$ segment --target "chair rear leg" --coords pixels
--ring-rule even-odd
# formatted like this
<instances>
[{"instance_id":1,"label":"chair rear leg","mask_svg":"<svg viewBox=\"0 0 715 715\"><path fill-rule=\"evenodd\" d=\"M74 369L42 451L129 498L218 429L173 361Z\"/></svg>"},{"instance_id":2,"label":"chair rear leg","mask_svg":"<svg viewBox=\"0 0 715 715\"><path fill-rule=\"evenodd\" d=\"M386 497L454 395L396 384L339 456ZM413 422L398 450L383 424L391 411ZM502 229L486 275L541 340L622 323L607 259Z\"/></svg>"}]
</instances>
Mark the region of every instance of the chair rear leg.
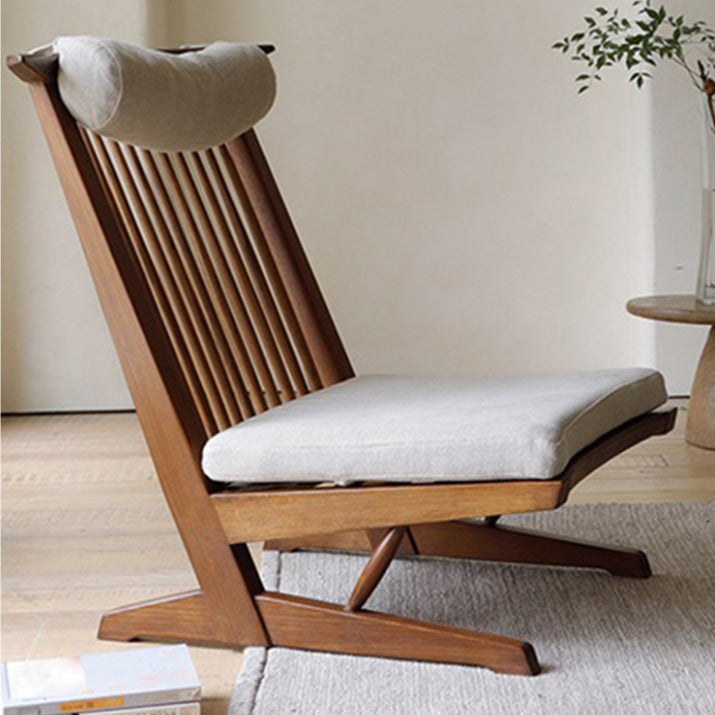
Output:
<instances>
[{"instance_id":1,"label":"chair rear leg","mask_svg":"<svg viewBox=\"0 0 715 715\"><path fill-rule=\"evenodd\" d=\"M479 560L603 569L615 575L647 579L652 574L646 554L639 550L593 543L529 530L497 525L497 517L489 517L479 524L463 522L446 522L411 526L397 553L397 557L411 555L438 556ZM266 542L266 548L287 551L304 549L370 552L380 537L380 530L369 530L322 534L294 539L280 539Z\"/></svg>"},{"instance_id":2,"label":"chair rear leg","mask_svg":"<svg viewBox=\"0 0 715 715\"><path fill-rule=\"evenodd\" d=\"M422 555L493 561L602 569L614 575L638 578L647 578L652 574L646 554L640 550L610 546L522 529L500 525L493 521L484 523L451 522L415 525L411 529L417 553Z\"/></svg>"}]
</instances>

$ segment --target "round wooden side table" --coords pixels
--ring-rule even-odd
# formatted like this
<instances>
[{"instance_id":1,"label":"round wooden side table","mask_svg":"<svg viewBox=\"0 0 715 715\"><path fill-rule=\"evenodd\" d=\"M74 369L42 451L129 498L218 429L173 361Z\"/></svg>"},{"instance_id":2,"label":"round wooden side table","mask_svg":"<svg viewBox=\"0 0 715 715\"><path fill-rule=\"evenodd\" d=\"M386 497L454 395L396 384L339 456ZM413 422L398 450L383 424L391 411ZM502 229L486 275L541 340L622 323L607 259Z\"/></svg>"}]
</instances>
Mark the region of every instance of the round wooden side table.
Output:
<instances>
[{"instance_id":1,"label":"round wooden side table","mask_svg":"<svg viewBox=\"0 0 715 715\"><path fill-rule=\"evenodd\" d=\"M702 353L692 387L688 410L688 418L686 430L686 439L689 443L703 448L715 450L715 306L708 306L698 303L692 295L664 295L633 298L627 304L627 309L631 314L654 320L682 323L703 324L712 326Z\"/></svg>"}]
</instances>

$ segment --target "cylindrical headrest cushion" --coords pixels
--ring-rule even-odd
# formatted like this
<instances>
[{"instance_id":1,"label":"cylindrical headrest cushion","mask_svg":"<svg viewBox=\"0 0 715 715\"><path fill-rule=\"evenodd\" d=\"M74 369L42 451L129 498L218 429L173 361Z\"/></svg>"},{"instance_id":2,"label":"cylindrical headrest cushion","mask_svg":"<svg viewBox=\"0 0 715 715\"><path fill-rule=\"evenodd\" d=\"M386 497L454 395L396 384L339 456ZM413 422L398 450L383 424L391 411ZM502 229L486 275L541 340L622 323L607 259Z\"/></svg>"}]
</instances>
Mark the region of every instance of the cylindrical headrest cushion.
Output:
<instances>
[{"instance_id":1,"label":"cylindrical headrest cushion","mask_svg":"<svg viewBox=\"0 0 715 715\"><path fill-rule=\"evenodd\" d=\"M94 132L124 142L159 151L190 151L203 149L223 143L245 132L267 114L275 98L276 80L270 61L259 47L247 44L216 42L200 50L171 54L105 38L82 36L57 38L53 45L59 56L58 84L62 100L72 115L82 124Z\"/></svg>"}]
</instances>

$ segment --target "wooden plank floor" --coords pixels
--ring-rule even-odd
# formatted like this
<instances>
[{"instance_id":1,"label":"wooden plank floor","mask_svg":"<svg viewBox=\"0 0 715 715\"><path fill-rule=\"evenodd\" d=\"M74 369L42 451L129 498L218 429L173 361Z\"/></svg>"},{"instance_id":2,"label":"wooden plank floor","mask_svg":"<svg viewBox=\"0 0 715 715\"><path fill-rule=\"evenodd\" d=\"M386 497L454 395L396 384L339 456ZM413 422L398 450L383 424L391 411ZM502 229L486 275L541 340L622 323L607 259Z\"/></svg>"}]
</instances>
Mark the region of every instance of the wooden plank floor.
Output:
<instances>
[{"instance_id":1,"label":"wooden plank floor","mask_svg":"<svg viewBox=\"0 0 715 715\"><path fill-rule=\"evenodd\" d=\"M7 660L48 657L140 646L97 641L95 635L100 613L113 607L192 588L196 585L157 483L135 415L124 413L5 417L2 422L2 659ZM715 453L691 447L683 441L685 403L681 403L678 427L673 434L653 439L612 461L574 490L571 503L600 502L658 502L715 499ZM206 695L204 714L223 715L240 665L240 652L191 648Z\"/></svg>"}]
</instances>

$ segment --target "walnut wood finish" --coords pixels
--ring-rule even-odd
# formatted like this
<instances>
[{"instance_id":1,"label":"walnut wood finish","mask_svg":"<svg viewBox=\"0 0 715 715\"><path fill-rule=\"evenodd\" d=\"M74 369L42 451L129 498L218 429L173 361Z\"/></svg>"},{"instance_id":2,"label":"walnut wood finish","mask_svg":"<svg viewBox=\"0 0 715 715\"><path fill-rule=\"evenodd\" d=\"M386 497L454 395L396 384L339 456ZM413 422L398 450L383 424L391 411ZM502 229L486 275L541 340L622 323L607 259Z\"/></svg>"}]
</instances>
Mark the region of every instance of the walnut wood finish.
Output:
<instances>
[{"instance_id":1,"label":"walnut wood finish","mask_svg":"<svg viewBox=\"0 0 715 715\"><path fill-rule=\"evenodd\" d=\"M360 607L394 554L416 552L412 529L403 526L383 535L395 525L424 524L470 517L554 508L564 502L571 487L602 462L645 437L670 430L674 415L666 412L636 419L582 451L558 479L426 485L383 485L325 488L234 490L207 480L199 464L205 440L222 428L305 394L353 376L353 370L254 131L204 152L158 153L119 143L81 129L62 103L56 82L57 56L11 56L7 64L30 88L156 468L158 478L199 583L200 590L116 609L104 615L98 632L101 638L163 640L225 646L276 645L342 652L482 665L504 672L531 674L539 671L532 647L521 641L363 611L345 612L340 606L264 591L245 542L269 538L324 544L320 533L359 530L360 535L330 537L341 545L367 545L384 538L352 604ZM421 533L425 550L437 538L426 526Z\"/></svg>"},{"instance_id":2,"label":"walnut wood finish","mask_svg":"<svg viewBox=\"0 0 715 715\"><path fill-rule=\"evenodd\" d=\"M540 669L534 650L530 644L520 640L362 610L357 612L345 611L338 605L280 593L266 592L255 597L258 607L275 645L303 649L414 660L420 660L483 666L495 671L509 674L536 675Z\"/></svg>"},{"instance_id":3,"label":"walnut wood finish","mask_svg":"<svg viewBox=\"0 0 715 715\"><path fill-rule=\"evenodd\" d=\"M396 554L400 556L407 556L416 554L416 550L414 545L409 527L405 527L404 537L400 539L398 544ZM370 546L373 552L388 534L389 529L369 529L364 532Z\"/></svg>"},{"instance_id":4,"label":"walnut wood finish","mask_svg":"<svg viewBox=\"0 0 715 715\"><path fill-rule=\"evenodd\" d=\"M62 104L56 85L33 82L29 86L92 273L104 312L111 330L161 484L202 590L201 605L213 639L236 643L269 643L235 555L226 540L214 509L211 505L200 463L200 454L205 432L155 302L143 277L104 185L97 176L94 163L76 124ZM198 601L192 601L190 622L196 627ZM188 633L180 625L182 638Z\"/></svg>"},{"instance_id":5,"label":"walnut wood finish","mask_svg":"<svg viewBox=\"0 0 715 715\"><path fill-rule=\"evenodd\" d=\"M390 528L374 549L347 602L345 609L349 611L356 611L361 609L379 583L396 554L406 532L406 526Z\"/></svg>"},{"instance_id":6,"label":"walnut wood finish","mask_svg":"<svg viewBox=\"0 0 715 715\"><path fill-rule=\"evenodd\" d=\"M664 295L662 296L646 296L633 299L628 302L626 308L631 314L650 319L662 321L706 325L712 326L701 354L691 391L686 432L686 441L701 448L715 450L715 305L705 305L698 302L692 295Z\"/></svg>"},{"instance_id":7,"label":"walnut wood finish","mask_svg":"<svg viewBox=\"0 0 715 715\"><path fill-rule=\"evenodd\" d=\"M288 552L298 550L315 550L328 551L332 550L361 553L366 552L371 553L384 537L388 530L384 529L370 529L368 530L342 531L325 534L317 534L297 538L273 539L264 542L264 549ZM396 556L412 556L417 554L410 528L406 527L406 532L397 549Z\"/></svg>"},{"instance_id":8,"label":"walnut wood finish","mask_svg":"<svg viewBox=\"0 0 715 715\"><path fill-rule=\"evenodd\" d=\"M254 131L250 131L226 145L228 152L234 159L234 165L270 250L283 283L287 291L323 386L327 386L355 375L335 325L325 303L322 299L318 285Z\"/></svg>"},{"instance_id":9,"label":"walnut wood finish","mask_svg":"<svg viewBox=\"0 0 715 715\"><path fill-rule=\"evenodd\" d=\"M59 65L59 56L54 53L46 55L42 54L32 55L9 55L7 58L7 66L15 75L23 81L30 83L34 83L51 84L56 82Z\"/></svg>"},{"instance_id":10,"label":"walnut wood finish","mask_svg":"<svg viewBox=\"0 0 715 715\"><path fill-rule=\"evenodd\" d=\"M715 326L710 329L707 340L700 357L693 383L688 413L688 421L686 429L686 439L690 443L703 448L715 450Z\"/></svg>"},{"instance_id":11,"label":"walnut wood finish","mask_svg":"<svg viewBox=\"0 0 715 715\"><path fill-rule=\"evenodd\" d=\"M517 513L550 509L558 505L563 484L558 480L409 485L399 484L378 486L289 489L250 491L218 492L211 497L227 538L233 543L293 537L355 529L388 528L397 521L406 524L427 523L489 515L499 511L503 513Z\"/></svg>"},{"instance_id":12,"label":"walnut wood finish","mask_svg":"<svg viewBox=\"0 0 715 715\"><path fill-rule=\"evenodd\" d=\"M451 522L452 523L423 524L412 527L413 538L419 555L559 566L603 569L615 575L646 579L652 574L646 555L639 550L607 546L574 539L506 526Z\"/></svg>"},{"instance_id":13,"label":"walnut wood finish","mask_svg":"<svg viewBox=\"0 0 715 715\"><path fill-rule=\"evenodd\" d=\"M194 591L165 598L144 602L110 611L103 615L97 637L107 640L130 641L144 640L166 642L188 642L207 646L226 647L236 647L237 643L231 638L226 638L223 632L216 628L201 591Z\"/></svg>"},{"instance_id":14,"label":"walnut wood finish","mask_svg":"<svg viewBox=\"0 0 715 715\"><path fill-rule=\"evenodd\" d=\"M574 456L558 479L561 483L561 491L557 505L563 504L567 499L571 489L596 469L615 456L644 440L655 435L665 434L671 431L675 424L677 410L673 408L655 411L630 421L603 436ZM491 514L503 514L509 512L494 510Z\"/></svg>"},{"instance_id":15,"label":"walnut wood finish","mask_svg":"<svg viewBox=\"0 0 715 715\"><path fill-rule=\"evenodd\" d=\"M640 550L615 547L561 536L501 525L486 519L479 523L457 521L414 525L407 530L411 543L410 550L393 554L400 557L415 555L556 566L602 569L614 575L637 578L649 578L651 571L647 556ZM358 552L369 551L370 542L364 531L351 531L266 542L266 548L282 551L305 550L333 550Z\"/></svg>"},{"instance_id":16,"label":"walnut wood finish","mask_svg":"<svg viewBox=\"0 0 715 715\"><path fill-rule=\"evenodd\" d=\"M298 550L312 550L328 551L333 550L349 552L371 552L374 547L367 530L354 530L310 535L301 537L277 539L269 539L264 542L264 549L286 552Z\"/></svg>"},{"instance_id":17,"label":"walnut wood finish","mask_svg":"<svg viewBox=\"0 0 715 715\"><path fill-rule=\"evenodd\" d=\"M264 549L287 552L298 550L333 550L355 552L371 552L381 542L388 530L384 529L368 529L362 530L333 532L326 534L316 534L295 538L269 539L264 541ZM408 556L417 554L408 526L405 536L400 542L397 552L397 556Z\"/></svg>"},{"instance_id":18,"label":"walnut wood finish","mask_svg":"<svg viewBox=\"0 0 715 715\"><path fill-rule=\"evenodd\" d=\"M629 313L642 317L661 321L709 325L715 324L715 306L709 306L698 302L693 295L662 295L660 296L643 296L629 300L626 306Z\"/></svg>"}]
</instances>

